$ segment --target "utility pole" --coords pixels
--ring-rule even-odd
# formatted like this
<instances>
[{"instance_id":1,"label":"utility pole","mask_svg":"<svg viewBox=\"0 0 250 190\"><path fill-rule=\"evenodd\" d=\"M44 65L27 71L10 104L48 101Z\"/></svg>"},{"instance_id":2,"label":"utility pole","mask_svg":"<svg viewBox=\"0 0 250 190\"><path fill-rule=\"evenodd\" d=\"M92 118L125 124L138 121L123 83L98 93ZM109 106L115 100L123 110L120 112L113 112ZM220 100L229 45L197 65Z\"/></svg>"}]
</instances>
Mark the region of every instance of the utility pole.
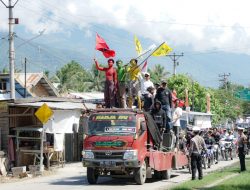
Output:
<instances>
[{"instance_id":1,"label":"utility pole","mask_svg":"<svg viewBox=\"0 0 250 190\"><path fill-rule=\"evenodd\" d=\"M2 1L4 0L0 0L5 7L9 9L9 68L10 92L11 90L10 97L11 99L15 99L15 83L14 74L15 68L14 70L15 62L15 57L14 40L14 31L13 33L14 28L14 24L18 24L18 20L17 18L13 18L13 9L17 3L19 1L17 0L12 6L12 0L9 0L9 4L8 6Z\"/></svg>"},{"instance_id":2,"label":"utility pole","mask_svg":"<svg viewBox=\"0 0 250 190\"><path fill-rule=\"evenodd\" d=\"M27 75L26 77L27 73L26 68L27 61L27 59L25 56L24 66L25 78L24 91L24 98L26 98L27 94L26 87L27 89L27 81L26 83L27 79Z\"/></svg>"},{"instance_id":3,"label":"utility pole","mask_svg":"<svg viewBox=\"0 0 250 190\"><path fill-rule=\"evenodd\" d=\"M194 97L194 82L192 78L192 108L191 106L192 109L190 110L195 111L195 105L194 100L195 102Z\"/></svg>"},{"instance_id":4,"label":"utility pole","mask_svg":"<svg viewBox=\"0 0 250 190\"><path fill-rule=\"evenodd\" d=\"M176 73L176 68L179 64L180 63L176 61L181 57L184 56L184 53L178 54L173 53L173 54L166 55L167 57L168 55L173 62L173 74L175 77Z\"/></svg>"},{"instance_id":5,"label":"utility pole","mask_svg":"<svg viewBox=\"0 0 250 190\"><path fill-rule=\"evenodd\" d=\"M229 74L223 73L225 74L221 74L218 76L222 79L219 79L220 83L221 81L226 90L228 89L228 77L232 74L228 73Z\"/></svg>"}]
</instances>

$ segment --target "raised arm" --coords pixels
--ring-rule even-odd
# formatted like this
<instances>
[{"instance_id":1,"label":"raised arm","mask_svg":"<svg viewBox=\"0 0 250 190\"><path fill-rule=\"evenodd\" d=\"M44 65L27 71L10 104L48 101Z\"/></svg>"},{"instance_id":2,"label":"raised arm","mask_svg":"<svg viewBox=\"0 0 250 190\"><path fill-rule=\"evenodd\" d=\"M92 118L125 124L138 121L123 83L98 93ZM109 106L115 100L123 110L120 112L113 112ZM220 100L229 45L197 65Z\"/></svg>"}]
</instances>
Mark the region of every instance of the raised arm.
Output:
<instances>
[{"instance_id":1,"label":"raised arm","mask_svg":"<svg viewBox=\"0 0 250 190\"><path fill-rule=\"evenodd\" d=\"M94 59L94 61L96 65L97 70L104 71L106 71L106 68L100 67L96 59Z\"/></svg>"}]
</instances>

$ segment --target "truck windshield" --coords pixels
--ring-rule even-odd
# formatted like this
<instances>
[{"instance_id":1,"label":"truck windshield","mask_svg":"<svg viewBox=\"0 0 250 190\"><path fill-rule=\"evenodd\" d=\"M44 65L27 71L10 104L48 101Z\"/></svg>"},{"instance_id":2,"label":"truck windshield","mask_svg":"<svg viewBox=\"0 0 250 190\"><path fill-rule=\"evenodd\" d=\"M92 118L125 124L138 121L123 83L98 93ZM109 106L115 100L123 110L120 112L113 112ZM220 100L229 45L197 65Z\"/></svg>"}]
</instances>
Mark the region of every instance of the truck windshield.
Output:
<instances>
[{"instance_id":1,"label":"truck windshield","mask_svg":"<svg viewBox=\"0 0 250 190\"><path fill-rule=\"evenodd\" d=\"M94 114L90 116L88 123L88 135L107 135L105 136L114 135L128 135L136 133L136 122L135 115L131 114L120 114L116 113L118 114Z\"/></svg>"}]
</instances>

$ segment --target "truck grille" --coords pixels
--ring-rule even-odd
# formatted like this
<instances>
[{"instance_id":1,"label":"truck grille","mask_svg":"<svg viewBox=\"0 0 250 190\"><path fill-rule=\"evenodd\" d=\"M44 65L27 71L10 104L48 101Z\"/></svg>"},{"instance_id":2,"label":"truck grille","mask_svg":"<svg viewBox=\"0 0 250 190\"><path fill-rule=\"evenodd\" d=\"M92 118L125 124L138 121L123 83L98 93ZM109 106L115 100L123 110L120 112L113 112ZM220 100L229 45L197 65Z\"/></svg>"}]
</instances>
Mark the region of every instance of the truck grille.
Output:
<instances>
[{"instance_id":1,"label":"truck grille","mask_svg":"<svg viewBox=\"0 0 250 190\"><path fill-rule=\"evenodd\" d=\"M123 159L124 152L117 152L107 151L105 152L94 152L95 158L96 159Z\"/></svg>"}]
</instances>

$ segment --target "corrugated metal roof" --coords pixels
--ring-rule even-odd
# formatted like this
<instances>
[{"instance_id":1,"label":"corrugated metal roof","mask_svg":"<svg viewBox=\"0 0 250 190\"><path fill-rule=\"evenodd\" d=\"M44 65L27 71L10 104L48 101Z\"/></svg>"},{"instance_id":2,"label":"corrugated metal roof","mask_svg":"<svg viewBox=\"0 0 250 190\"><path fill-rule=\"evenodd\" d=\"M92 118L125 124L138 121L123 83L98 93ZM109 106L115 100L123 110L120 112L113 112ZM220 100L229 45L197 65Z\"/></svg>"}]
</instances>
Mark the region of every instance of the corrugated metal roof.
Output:
<instances>
[{"instance_id":1,"label":"corrugated metal roof","mask_svg":"<svg viewBox=\"0 0 250 190\"><path fill-rule=\"evenodd\" d=\"M31 102L29 103L18 103L20 104L14 103L10 103L9 105L17 107L37 107L37 108L41 106L45 103L52 109L70 110L76 110L76 109L80 110L84 110L86 109L84 105L82 103L64 102ZM85 103L86 107L89 109L93 109L97 106L95 104Z\"/></svg>"},{"instance_id":2,"label":"corrugated metal roof","mask_svg":"<svg viewBox=\"0 0 250 190\"><path fill-rule=\"evenodd\" d=\"M102 92L85 92L81 93L77 92L70 92L72 93L68 93L76 98L80 98L85 100L100 99L104 100L104 93Z\"/></svg>"},{"instance_id":3,"label":"corrugated metal roof","mask_svg":"<svg viewBox=\"0 0 250 190\"><path fill-rule=\"evenodd\" d=\"M55 96L59 97L60 96L58 92L51 82L48 79L43 73L26 73L26 86L27 92L33 96L35 95L32 92L33 87L34 87L39 83L46 89L50 97L51 96ZM25 84L25 73L15 73L15 79L18 84L23 88L24 88ZM0 74L0 78L8 78L9 76L9 74Z\"/></svg>"}]
</instances>

